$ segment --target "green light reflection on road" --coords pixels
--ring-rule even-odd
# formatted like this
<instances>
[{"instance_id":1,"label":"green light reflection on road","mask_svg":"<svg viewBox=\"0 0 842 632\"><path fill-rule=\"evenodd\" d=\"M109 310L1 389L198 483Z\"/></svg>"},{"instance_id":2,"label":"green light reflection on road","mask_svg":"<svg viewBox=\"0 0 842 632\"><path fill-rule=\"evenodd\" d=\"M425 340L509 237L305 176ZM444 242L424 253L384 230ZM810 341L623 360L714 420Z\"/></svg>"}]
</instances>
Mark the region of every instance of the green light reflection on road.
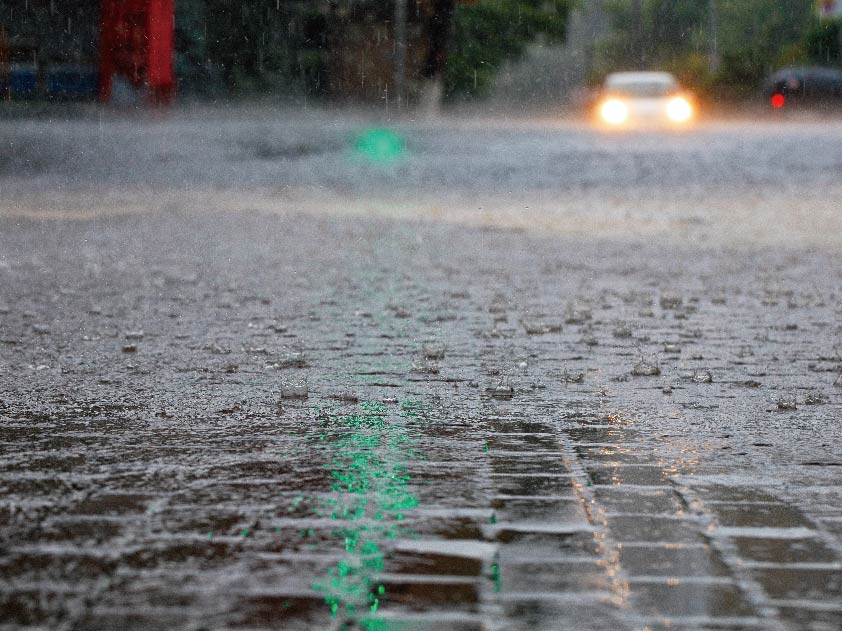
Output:
<instances>
[{"instance_id":1,"label":"green light reflection on road","mask_svg":"<svg viewBox=\"0 0 842 632\"><path fill-rule=\"evenodd\" d=\"M388 163L397 160L404 154L405 148L403 139L393 131L383 128L373 128L362 131L356 138L355 147L357 154L374 163Z\"/></svg>"},{"instance_id":2,"label":"green light reflection on road","mask_svg":"<svg viewBox=\"0 0 842 632\"><path fill-rule=\"evenodd\" d=\"M412 440L406 425L407 420L422 420L428 409L418 402L405 402L397 415L380 402L361 402L358 414L334 417L322 417L317 439L329 446L331 458L325 465L331 475L331 489L336 497L324 503L330 519L348 522L331 533L342 543L343 555L321 580L314 583L313 588L323 593L332 617L342 618L342 628L352 625L370 629L386 629L387 622L376 616L383 599L388 597L386 587L376 581L385 568L384 543L408 532L401 525L406 513L419 504L409 487L411 477L407 472L409 461L421 458L411 448Z\"/></svg>"}]
</instances>

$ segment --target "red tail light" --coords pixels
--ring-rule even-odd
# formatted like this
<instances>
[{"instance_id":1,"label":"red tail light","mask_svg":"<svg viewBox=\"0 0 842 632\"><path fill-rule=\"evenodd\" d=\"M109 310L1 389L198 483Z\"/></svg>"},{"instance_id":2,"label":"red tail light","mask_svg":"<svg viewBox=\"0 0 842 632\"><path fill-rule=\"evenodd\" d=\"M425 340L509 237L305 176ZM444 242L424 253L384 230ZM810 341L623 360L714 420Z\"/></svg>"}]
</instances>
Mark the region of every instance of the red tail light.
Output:
<instances>
[{"instance_id":1,"label":"red tail light","mask_svg":"<svg viewBox=\"0 0 842 632\"><path fill-rule=\"evenodd\" d=\"M771 104L773 108L778 109L782 108L785 104L786 100L784 95L780 93L775 93L771 98Z\"/></svg>"}]
</instances>

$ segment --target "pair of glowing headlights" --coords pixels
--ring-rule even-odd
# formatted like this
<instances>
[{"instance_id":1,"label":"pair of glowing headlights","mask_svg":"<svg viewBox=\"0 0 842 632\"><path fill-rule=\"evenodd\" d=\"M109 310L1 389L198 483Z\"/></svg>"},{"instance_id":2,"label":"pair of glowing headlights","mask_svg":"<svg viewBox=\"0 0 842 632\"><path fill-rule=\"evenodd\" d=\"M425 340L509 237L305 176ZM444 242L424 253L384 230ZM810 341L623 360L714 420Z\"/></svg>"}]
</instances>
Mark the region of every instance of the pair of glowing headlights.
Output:
<instances>
[{"instance_id":1,"label":"pair of glowing headlights","mask_svg":"<svg viewBox=\"0 0 842 632\"><path fill-rule=\"evenodd\" d=\"M615 126L623 125L628 121L629 115L629 105L621 99L617 98L609 98L601 104L599 111L602 121L610 125ZM691 104L686 98L679 96L674 96L668 102L666 108L666 114L668 119L674 123L684 123L690 120L693 115L693 109Z\"/></svg>"}]
</instances>

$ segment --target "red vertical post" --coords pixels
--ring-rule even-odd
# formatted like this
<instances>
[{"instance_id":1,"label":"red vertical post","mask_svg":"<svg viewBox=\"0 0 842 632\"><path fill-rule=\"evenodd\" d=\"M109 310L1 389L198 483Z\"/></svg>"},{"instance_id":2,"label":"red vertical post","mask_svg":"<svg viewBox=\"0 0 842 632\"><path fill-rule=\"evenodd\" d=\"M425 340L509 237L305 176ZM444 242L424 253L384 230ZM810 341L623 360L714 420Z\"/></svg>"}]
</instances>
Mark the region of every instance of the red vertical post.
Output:
<instances>
[{"instance_id":1,"label":"red vertical post","mask_svg":"<svg viewBox=\"0 0 842 632\"><path fill-rule=\"evenodd\" d=\"M147 77L150 91L150 97L156 102L162 103L170 101L174 94L175 83L174 78L173 65L174 25L174 0L148 0L147 14L148 18L148 53L149 57Z\"/></svg>"},{"instance_id":2,"label":"red vertical post","mask_svg":"<svg viewBox=\"0 0 842 632\"><path fill-rule=\"evenodd\" d=\"M173 98L175 85L173 67L174 29L174 0L102 0L100 40L100 100L107 101L111 98L112 79L115 75L123 77L137 90L145 92L152 103L165 103Z\"/></svg>"}]
</instances>

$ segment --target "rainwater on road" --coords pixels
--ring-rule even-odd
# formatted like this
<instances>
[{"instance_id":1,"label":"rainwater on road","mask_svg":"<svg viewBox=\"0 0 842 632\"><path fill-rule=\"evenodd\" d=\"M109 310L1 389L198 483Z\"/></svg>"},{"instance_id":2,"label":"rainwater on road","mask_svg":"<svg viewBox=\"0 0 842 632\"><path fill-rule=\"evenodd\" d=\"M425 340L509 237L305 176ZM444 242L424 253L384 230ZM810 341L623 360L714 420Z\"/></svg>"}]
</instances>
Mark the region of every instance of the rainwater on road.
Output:
<instances>
[{"instance_id":1,"label":"rainwater on road","mask_svg":"<svg viewBox=\"0 0 842 632\"><path fill-rule=\"evenodd\" d=\"M842 237L842 122L817 120L709 123L686 133L603 134L577 122L493 119L390 120L264 109L231 112L215 109L132 116L103 111L63 120L0 120L0 612L0 628L103 628L612 629L838 629L842 623L842 340Z\"/></svg>"}]
</instances>

